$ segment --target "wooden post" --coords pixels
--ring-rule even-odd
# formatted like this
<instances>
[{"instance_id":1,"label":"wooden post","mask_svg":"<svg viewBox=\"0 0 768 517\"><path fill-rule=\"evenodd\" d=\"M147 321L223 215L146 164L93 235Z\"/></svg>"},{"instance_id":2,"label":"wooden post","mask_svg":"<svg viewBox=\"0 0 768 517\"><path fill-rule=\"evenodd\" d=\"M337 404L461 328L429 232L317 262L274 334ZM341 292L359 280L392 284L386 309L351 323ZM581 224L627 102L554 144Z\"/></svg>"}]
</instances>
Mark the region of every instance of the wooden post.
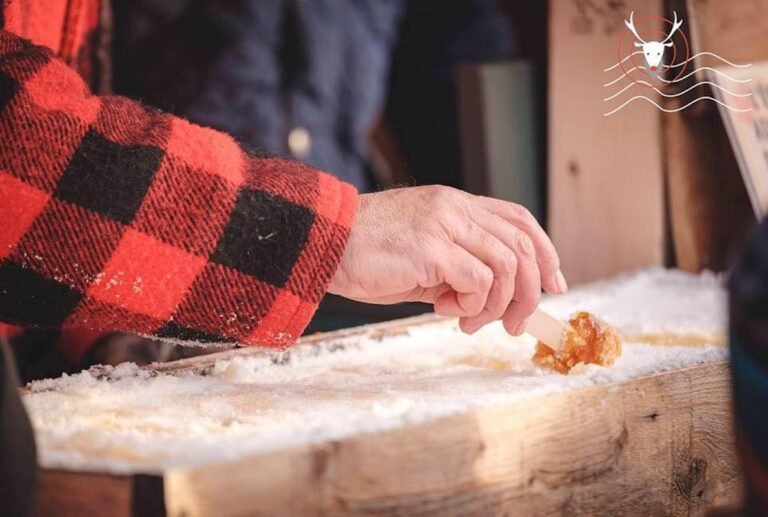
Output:
<instances>
[{"instance_id":1,"label":"wooden post","mask_svg":"<svg viewBox=\"0 0 768 517\"><path fill-rule=\"evenodd\" d=\"M728 268L755 219L744 184L718 109L714 104L701 102L685 111L666 115L663 120L666 146L669 214L677 263L681 269L694 272L706 269L721 271ZM690 35L692 55L704 51L713 52L739 64L768 59L768 3L764 0L748 0L737 2L725 0L686 0L682 6ZM701 87L689 94L666 102L666 107L673 108L686 104L703 92ZM695 67L716 66L723 63L706 54L695 61ZM702 75L681 85L684 90L707 77Z\"/></svg>"},{"instance_id":2,"label":"wooden post","mask_svg":"<svg viewBox=\"0 0 768 517\"><path fill-rule=\"evenodd\" d=\"M664 264L664 203L660 112L642 103L634 103L612 117L603 116L613 104L602 100L615 91L602 85L621 75L621 70L602 71L618 61L617 48L625 17L633 9L644 16L661 15L661 0L629 0L612 6L610 2L588 2L552 0L550 33L549 208L549 230L561 258L564 272L571 283L579 283L646 266Z\"/></svg>"}]
</instances>

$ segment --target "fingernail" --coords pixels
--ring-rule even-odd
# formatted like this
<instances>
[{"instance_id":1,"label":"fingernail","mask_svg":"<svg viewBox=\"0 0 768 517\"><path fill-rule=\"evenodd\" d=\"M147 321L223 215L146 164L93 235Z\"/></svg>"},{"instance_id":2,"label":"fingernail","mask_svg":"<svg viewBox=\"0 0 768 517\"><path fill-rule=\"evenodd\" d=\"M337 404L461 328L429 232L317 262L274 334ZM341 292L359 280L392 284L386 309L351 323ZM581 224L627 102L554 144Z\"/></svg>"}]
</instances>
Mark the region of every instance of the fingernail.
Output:
<instances>
[{"instance_id":1,"label":"fingernail","mask_svg":"<svg viewBox=\"0 0 768 517\"><path fill-rule=\"evenodd\" d=\"M529 320L525 319L516 327L515 331L515 335L518 336L522 335L526 330L528 325Z\"/></svg>"},{"instance_id":2,"label":"fingernail","mask_svg":"<svg viewBox=\"0 0 768 517\"><path fill-rule=\"evenodd\" d=\"M568 289L567 283L564 276L562 272L558 270L554 277L554 282L557 288L559 293L562 294L566 293Z\"/></svg>"}]
</instances>

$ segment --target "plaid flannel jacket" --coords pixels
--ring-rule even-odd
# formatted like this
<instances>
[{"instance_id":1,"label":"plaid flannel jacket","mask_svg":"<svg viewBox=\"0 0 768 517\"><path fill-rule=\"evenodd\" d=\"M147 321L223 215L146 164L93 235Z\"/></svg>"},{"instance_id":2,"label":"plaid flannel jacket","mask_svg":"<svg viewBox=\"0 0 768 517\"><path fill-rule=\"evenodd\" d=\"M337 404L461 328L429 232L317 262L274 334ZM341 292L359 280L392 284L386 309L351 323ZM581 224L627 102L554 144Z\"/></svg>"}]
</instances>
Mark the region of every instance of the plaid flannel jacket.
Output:
<instances>
[{"instance_id":1,"label":"plaid flannel jacket","mask_svg":"<svg viewBox=\"0 0 768 517\"><path fill-rule=\"evenodd\" d=\"M82 63L90 32L97 27L98 1L5 1L0 17L0 158L0 321L13 325L130 332L186 340L284 346L292 343L302 332L318 304L343 253L356 205L355 189L329 176L294 162L250 155L227 135L148 108L122 97L93 95L73 66Z\"/></svg>"}]
</instances>

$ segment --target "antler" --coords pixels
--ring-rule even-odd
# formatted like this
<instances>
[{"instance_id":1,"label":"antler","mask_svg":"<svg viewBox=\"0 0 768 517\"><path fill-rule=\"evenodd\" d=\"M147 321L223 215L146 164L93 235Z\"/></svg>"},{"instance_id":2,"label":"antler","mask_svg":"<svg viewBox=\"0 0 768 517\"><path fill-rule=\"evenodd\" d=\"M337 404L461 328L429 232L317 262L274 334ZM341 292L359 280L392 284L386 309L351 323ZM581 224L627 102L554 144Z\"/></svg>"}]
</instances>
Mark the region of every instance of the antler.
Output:
<instances>
[{"instance_id":1,"label":"antler","mask_svg":"<svg viewBox=\"0 0 768 517\"><path fill-rule=\"evenodd\" d=\"M648 43L640 37L634 25L633 17L634 15L634 11L632 11L630 15L630 17L629 21L625 20L624 22L628 29L633 33L636 38L637 39L644 44Z\"/></svg>"},{"instance_id":2,"label":"antler","mask_svg":"<svg viewBox=\"0 0 768 517\"><path fill-rule=\"evenodd\" d=\"M672 37L677 30L682 26L683 20L678 20L676 12L674 12L674 18L673 25L672 29L668 35L661 43L671 47L672 43L666 44Z\"/></svg>"}]
</instances>

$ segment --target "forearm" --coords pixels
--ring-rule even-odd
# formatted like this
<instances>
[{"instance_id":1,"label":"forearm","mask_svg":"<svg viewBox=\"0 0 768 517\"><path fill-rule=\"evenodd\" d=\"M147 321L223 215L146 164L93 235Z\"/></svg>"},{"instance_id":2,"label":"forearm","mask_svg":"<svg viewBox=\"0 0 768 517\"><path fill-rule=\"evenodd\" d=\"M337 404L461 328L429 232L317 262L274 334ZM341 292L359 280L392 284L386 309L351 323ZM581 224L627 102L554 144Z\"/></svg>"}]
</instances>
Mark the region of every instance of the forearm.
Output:
<instances>
[{"instance_id":1,"label":"forearm","mask_svg":"<svg viewBox=\"0 0 768 517\"><path fill-rule=\"evenodd\" d=\"M0 32L0 195L0 217L7 222L0 233L0 321L19 325L125 331L173 338L287 346L304 330L342 255L356 205L354 189L329 176L293 162L248 155L229 136L147 108L123 98L92 96L78 76L44 49L5 32Z\"/></svg>"}]
</instances>

